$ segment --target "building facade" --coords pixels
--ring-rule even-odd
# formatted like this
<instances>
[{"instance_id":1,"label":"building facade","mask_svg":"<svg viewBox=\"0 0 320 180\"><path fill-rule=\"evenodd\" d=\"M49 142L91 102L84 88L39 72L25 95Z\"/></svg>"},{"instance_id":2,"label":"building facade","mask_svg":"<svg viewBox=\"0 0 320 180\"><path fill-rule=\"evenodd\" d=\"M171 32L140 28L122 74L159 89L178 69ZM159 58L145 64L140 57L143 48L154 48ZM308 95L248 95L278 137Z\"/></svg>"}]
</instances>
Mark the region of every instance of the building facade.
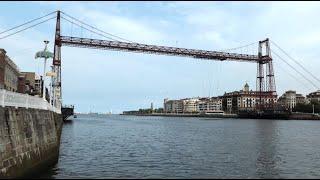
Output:
<instances>
[{"instance_id":1,"label":"building facade","mask_svg":"<svg viewBox=\"0 0 320 180\"><path fill-rule=\"evenodd\" d=\"M222 99L221 99L217 97L214 97L210 98L200 98L198 102L198 112L203 113L221 113L222 111Z\"/></svg>"},{"instance_id":2,"label":"building facade","mask_svg":"<svg viewBox=\"0 0 320 180\"><path fill-rule=\"evenodd\" d=\"M25 80L25 93L32 95L40 94L35 90L35 84L36 76L34 72L21 72L21 75L24 76Z\"/></svg>"},{"instance_id":3,"label":"building facade","mask_svg":"<svg viewBox=\"0 0 320 180\"><path fill-rule=\"evenodd\" d=\"M183 113L183 101L179 100L171 100L165 99L164 102L164 112L167 113Z\"/></svg>"},{"instance_id":4,"label":"building facade","mask_svg":"<svg viewBox=\"0 0 320 180\"><path fill-rule=\"evenodd\" d=\"M217 112L221 113L222 111L222 100L217 97L213 97L209 98L208 97L202 98L198 97L196 98L188 98L177 100L171 100L165 99L164 102L164 112L167 113L185 113L189 114L194 113L217 113Z\"/></svg>"},{"instance_id":5,"label":"building facade","mask_svg":"<svg viewBox=\"0 0 320 180\"><path fill-rule=\"evenodd\" d=\"M199 108L198 105L199 99L197 98L192 98L188 99L182 99L183 109L183 113L195 113L199 112Z\"/></svg>"},{"instance_id":6,"label":"building facade","mask_svg":"<svg viewBox=\"0 0 320 180\"><path fill-rule=\"evenodd\" d=\"M41 88L43 83L42 78L42 76L35 75L35 81L34 88L35 94L41 96L42 92L42 88Z\"/></svg>"},{"instance_id":7,"label":"building facade","mask_svg":"<svg viewBox=\"0 0 320 180\"><path fill-rule=\"evenodd\" d=\"M239 91L237 91L226 93L222 96L207 98L209 97L201 98L200 97L194 98L189 98L177 100L172 100L164 99L164 112L167 113L218 113L222 112L227 113L237 113L240 111L253 111L257 110L257 109L260 104L266 105L275 106L277 101L277 95L271 95L267 93L262 93L261 98L261 104L260 102L260 96L258 91L253 91L249 89L249 85L246 83L243 89Z\"/></svg>"},{"instance_id":8,"label":"building facade","mask_svg":"<svg viewBox=\"0 0 320 180\"><path fill-rule=\"evenodd\" d=\"M275 104L277 100L277 95L271 95L264 93L261 96L261 103L260 102L260 96L258 91L255 91L249 90L249 85L246 83L243 89L239 91L235 91L227 93L220 97L222 100L222 110L226 113L236 113L240 111L252 111L256 110L259 104L267 104L270 105Z\"/></svg>"},{"instance_id":9,"label":"building facade","mask_svg":"<svg viewBox=\"0 0 320 180\"><path fill-rule=\"evenodd\" d=\"M319 90L315 92L313 92L311 93L306 96L306 99L307 103L311 103L312 101L319 102L320 102L320 90Z\"/></svg>"},{"instance_id":10,"label":"building facade","mask_svg":"<svg viewBox=\"0 0 320 180\"><path fill-rule=\"evenodd\" d=\"M17 92L19 93L23 93L23 95L26 91L26 87L25 82L26 84L25 77L26 76L20 75L18 78L18 87Z\"/></svg>"},{"instance_id":11,"label":"building facade","mask_svg":"<svg viewBox=\"0 0 320 180\"><path fill-rule=\"evenodd\" d=\"M297 104L302 104L306 103L306 98L301 94L297 94L296 91L290 90L288 91L286 91L283 95L279 97L278 102L278 104L288 110L292 111L292 110L296 105Z\"/></svg>"},{"instance_id":12,"label":"building facade","mask_svg":"<svg viewBox=\"0 0 320 180\"><path fill-rule=\"evenodd\" d=\"M307 103L306 97L305 97L301 94L296 94L296 104L303 104Z\"/></svg>"},{"instance_id":13,"label":"building facade","mask_svg":"<svg viewBox=\"0 0 320 180\"><path fill-rule=\"evenodd\" d=\"M18 80L20 75L19 70L16 64L6 55L6 51L4 49L0 49L0 88L5 89L9 91L17 92L18 90Z\"/></svg>"}]
</instances>

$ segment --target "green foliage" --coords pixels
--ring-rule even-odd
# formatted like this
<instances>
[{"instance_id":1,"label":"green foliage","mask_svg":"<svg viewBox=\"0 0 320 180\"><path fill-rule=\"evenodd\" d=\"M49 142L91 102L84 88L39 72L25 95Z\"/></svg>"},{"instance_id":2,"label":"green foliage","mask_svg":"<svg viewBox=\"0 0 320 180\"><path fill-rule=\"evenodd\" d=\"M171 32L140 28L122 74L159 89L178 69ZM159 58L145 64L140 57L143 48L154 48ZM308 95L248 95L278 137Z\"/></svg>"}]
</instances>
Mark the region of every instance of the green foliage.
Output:
<instances>
[{"instance_id":1,"label":"green foliage","mask_svg":"<svg viewBox=\"0 0 320 180\"><path fill-rule=\"evenodd\" d=\"M152 112L151 109L139 109L138 113L141 114L150 114Z\"/></svg>"},{"instance_id":2,"label":"green foliage","mask_svg":"<svg viewBox=\"0 0 320 180\"><path fill-rule=\"evenodd\" d=\"M159 109L154 109L154 113L163 113L164 112L163 108L157 108Z\"/></svg>"},{"instance_id":3,"label":"green foliage","mask_svg":"<svg viewBox=\"0 0 320 180\"><path fill-rule=\"evenodd\" d=\"M292 110L295 112L311 113L313 112L313 104L314 106L314 112L316 113L320 113L320 102L314 101L313 101L309 104L296 104L295 108Z\"/></svg>"},{"instance_id":4,"label":"green foliage","mask_svg":"<svg viewBox=\"0 0 320 180\"><path fill-rule=\"evenodd\" d=\"M161 113L165 112L163 110L163 108L157 108L159 109L155 109L154 108L153 113L151 109L140 109L137 111L124 111L124 114L148 114L157 113Z\"/></svg>"}]
</instances>

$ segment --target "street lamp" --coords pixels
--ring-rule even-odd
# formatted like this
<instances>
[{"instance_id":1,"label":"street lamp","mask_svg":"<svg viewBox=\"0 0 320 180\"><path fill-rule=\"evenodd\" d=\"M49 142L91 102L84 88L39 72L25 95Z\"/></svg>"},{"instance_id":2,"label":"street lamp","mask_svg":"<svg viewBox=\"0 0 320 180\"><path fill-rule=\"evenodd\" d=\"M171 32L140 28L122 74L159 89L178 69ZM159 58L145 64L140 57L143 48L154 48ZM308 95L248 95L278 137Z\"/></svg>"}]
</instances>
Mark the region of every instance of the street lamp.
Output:
<instances>
[{"instance_id":1,"label":"street lamp","mask_svg":"<svg viewBox=\"0 0 320 180\"><path fill-rule=\"evenodd\" d=\"M49 57L45 56L44 59L45 59L44 63L43 78L43 92L42 90L43 99L45 100L46 91L45 90L45 84L46 74L45 74L47 58ZM47 50L47 44L50 42L46 40L43 42L45 43L45 47L44 52L48 51Z\"/></svg>"},{"instance_id":2,"label":"street lamp","mask_svg":"<svg viewBox=\"0 0 320 180\"><path fill-rule=\"evenodd\" d=\"M314 113L314 104L312 104L313 110L313 115Z\"/></svg>"},{"instance_id":3,"label":"street lamp","mask_svg":"<svg viewBox=\"0 0 320 180\"><path fill-rule=\"evenodd\" d=\"M35 58L44 58L44 63L43 78L42 92L42 96L45 101L45 96L46 94L45 89L45 85L46 71L46 67L47 59L49 58L53 58L53 53L52 53L48 51L47 50L47 44L50 42L46 40L44 41L45 45L44 51L40 51L36 53Z\"/></svg>"}]
</instances>

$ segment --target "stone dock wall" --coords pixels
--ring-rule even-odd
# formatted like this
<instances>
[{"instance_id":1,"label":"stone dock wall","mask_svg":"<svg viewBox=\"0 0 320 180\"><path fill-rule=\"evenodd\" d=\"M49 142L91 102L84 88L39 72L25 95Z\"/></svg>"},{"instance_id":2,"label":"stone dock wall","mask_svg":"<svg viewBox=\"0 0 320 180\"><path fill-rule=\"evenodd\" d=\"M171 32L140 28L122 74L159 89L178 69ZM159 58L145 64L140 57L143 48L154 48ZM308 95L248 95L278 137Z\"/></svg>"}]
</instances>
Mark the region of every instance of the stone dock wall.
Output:
<instances>
[{"instance_id":1,"label":"stone dock wall","mask_svg":"<svg viewBox=\"0 0 320 180\"><path fill-rule=\"evenodd\" d=\"M26 176L35 172L38 172L42 169L47 168L57 163L59 154L60 140L62 125L63 124L61 115L47 110L32 109L9 107L0 107L0 178L6 178Z\"/></svg>"}]
</instances>

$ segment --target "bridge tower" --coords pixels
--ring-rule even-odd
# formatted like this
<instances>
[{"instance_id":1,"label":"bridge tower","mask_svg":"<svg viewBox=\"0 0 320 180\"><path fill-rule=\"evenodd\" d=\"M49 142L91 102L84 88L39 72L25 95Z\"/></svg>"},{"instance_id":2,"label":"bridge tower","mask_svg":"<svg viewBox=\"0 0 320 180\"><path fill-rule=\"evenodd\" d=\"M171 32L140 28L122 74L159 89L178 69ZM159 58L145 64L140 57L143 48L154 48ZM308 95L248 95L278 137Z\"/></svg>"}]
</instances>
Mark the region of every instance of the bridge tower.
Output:
<instances>
[{"instance_id":1,"label":"bridge tower","mask_svg":"<svg viewBox=\"0 0 320 180\"><path fill-rule=\"evenodd\" d=\"M62 98L61 89L61 42L60 19L60 11L57 11L56 27L55 34L54 51L54 55L53 62L54 72L56 73L56 77L53 83L53 95L54 99L52 103L54 104L52 105L56 105L58 99L61 103Z\"/></svg>"},{"instance_id":2,"label":"bridge tower","mask_svg":"<svg viewBox=\"0 0 320 180\"><path fill-rule=\"evenodd\" d=\"M274 110L274 96L276 96L276 90L273 66L271 53L269 40L268 38L262 41L259 41L259 45L258 54L259 60L257 63L257 74L256 89L258 93L259 103L257 107L259 111L264 110ZM266 64L266 77L265 79L264 64Z\"/></svg>"}]
</instances>

